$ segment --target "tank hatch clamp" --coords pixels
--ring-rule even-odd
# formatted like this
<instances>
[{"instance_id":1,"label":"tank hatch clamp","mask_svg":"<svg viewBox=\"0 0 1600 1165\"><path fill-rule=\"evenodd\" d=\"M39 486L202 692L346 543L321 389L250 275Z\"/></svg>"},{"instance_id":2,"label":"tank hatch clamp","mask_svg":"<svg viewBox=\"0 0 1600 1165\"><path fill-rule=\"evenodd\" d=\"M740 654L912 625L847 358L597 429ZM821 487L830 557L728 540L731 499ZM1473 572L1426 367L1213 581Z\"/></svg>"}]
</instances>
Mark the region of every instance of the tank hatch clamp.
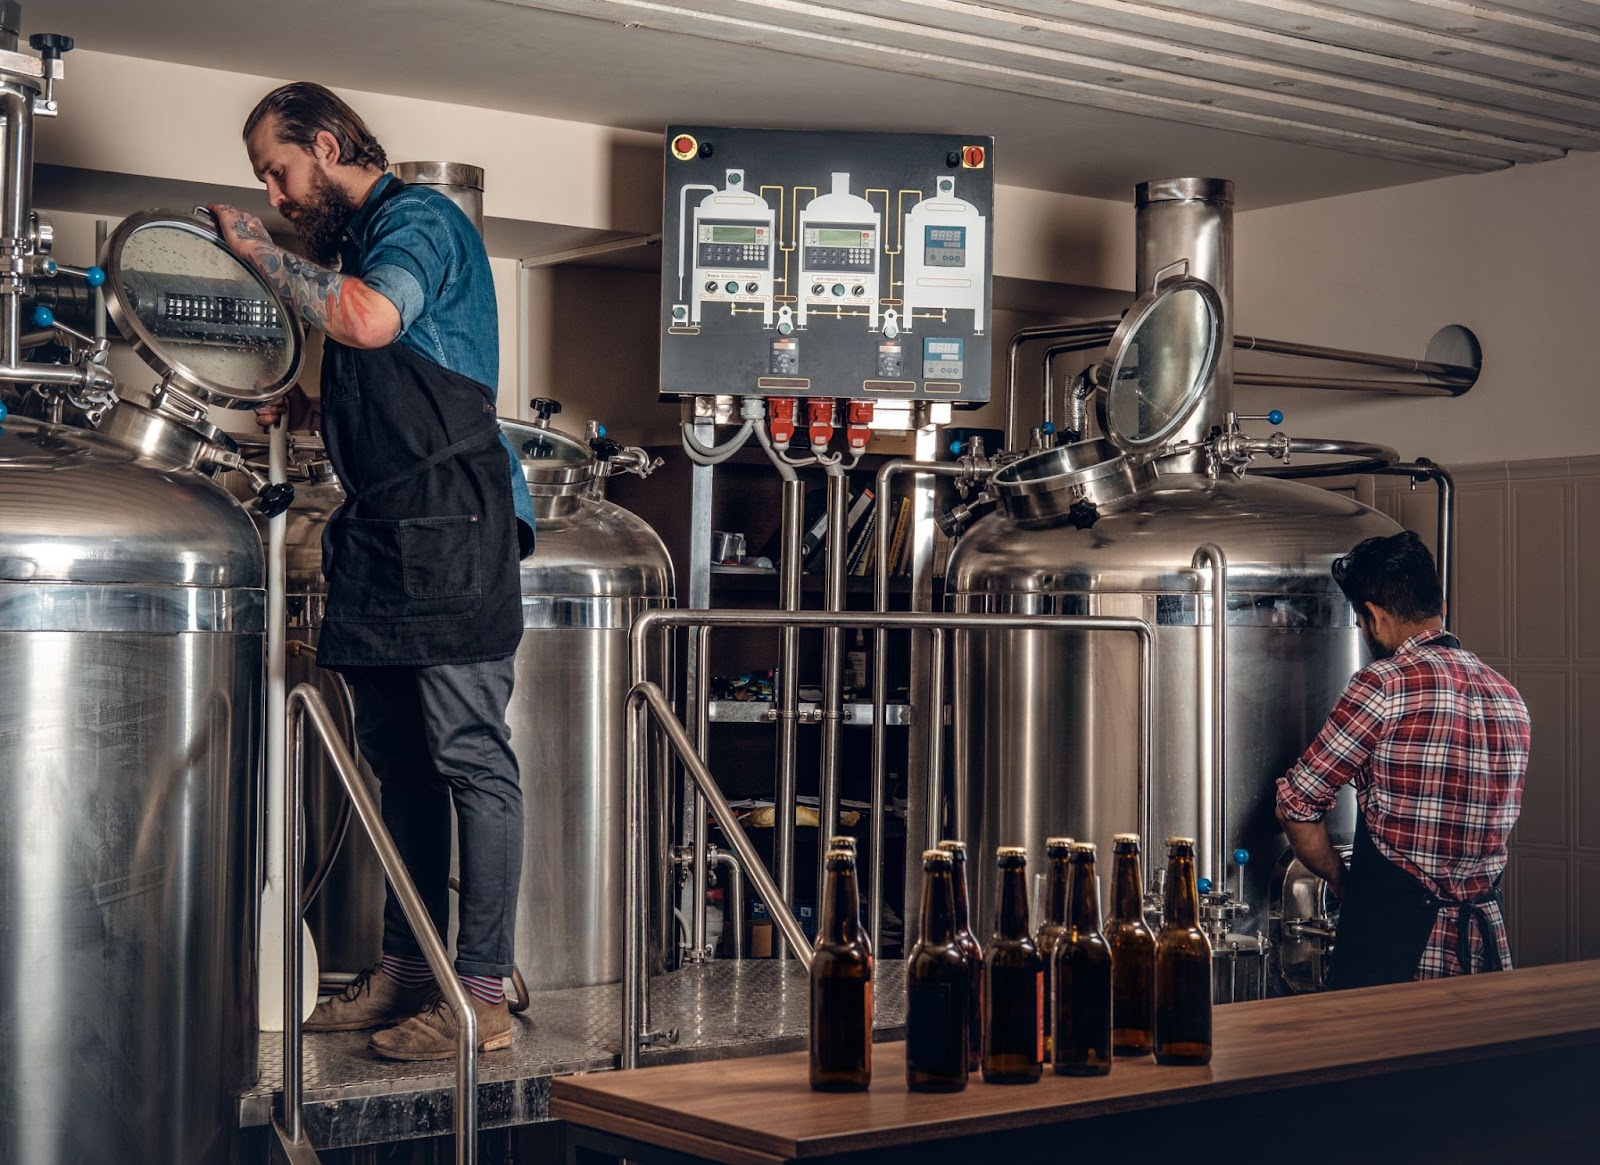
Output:
<instances>
[{"instance_id":1,"label":"tank hatch clamp","mask_svg":"<svg viewBox=\"0 0 1600 1165\"><path fill-rule=\"evenodd\" d=\"M664 464L664 459L658 456L653 457L641 447L625 446L607 436L603 425L590 420L586 427L587 442L597 461L597 477L613 476L624 473L631 473L642 478L647 477Z\"/></svg>"}]
</instances>

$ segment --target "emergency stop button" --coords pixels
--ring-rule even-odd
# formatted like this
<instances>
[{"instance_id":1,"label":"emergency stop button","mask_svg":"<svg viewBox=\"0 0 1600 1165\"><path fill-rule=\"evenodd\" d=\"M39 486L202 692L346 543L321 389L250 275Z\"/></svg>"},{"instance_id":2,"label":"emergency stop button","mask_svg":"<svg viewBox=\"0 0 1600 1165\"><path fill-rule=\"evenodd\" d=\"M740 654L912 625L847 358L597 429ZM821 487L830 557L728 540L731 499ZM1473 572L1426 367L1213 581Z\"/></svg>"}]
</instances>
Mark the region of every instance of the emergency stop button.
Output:
<instances>
[{"instance_id":1,"label":"emergency stop button","mask_svg":"<svg viewBox=\"0 0 1600 1165\"><path fill-rule=\"evenodd\" d=\"M979 145L969 145L962 148L961 156L961 164L963 168L980 169L984 167L986 162L986 147Z\"/></svg>"},{"instance_id":2,"label":"emergency stop button","mask_svg":"<svg viewBox=\"0 0 1600 1165\"><path fill-rule=\"evenodd\" d=\"M681 161L695 157L698 151L698 141L690 134L679 134L672 139L670 147L674 157Z\"/></svg>"}]
</instances>

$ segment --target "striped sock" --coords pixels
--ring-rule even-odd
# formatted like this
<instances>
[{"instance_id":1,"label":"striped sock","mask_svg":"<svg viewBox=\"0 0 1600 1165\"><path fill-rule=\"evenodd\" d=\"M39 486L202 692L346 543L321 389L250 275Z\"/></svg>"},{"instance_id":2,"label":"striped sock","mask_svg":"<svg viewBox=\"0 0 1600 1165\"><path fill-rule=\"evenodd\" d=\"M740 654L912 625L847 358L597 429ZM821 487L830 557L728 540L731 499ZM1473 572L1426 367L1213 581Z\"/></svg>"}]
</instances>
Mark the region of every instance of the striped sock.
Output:
<instances>
[{"instance_id":1,"label":"striped sock","mask_svg":"<svg viewBox=\"0 0 1600 1165\"><path fill-rule=\"evenodd\" d=\"M381 971L401 987L412 989L433 985L434 979L426 959L419 955L403 955L384 952L382 956Z\"/></svg>"},{"instance_id":2,"label":"striped sock","mask_svg":"<svg viewBox=\"0 0 1600 1165\"><path fill-rule=\"evenodd\" d=\"M472 996L481 1002L494 1007L505 1003L504 981L502 977L492 976L461 975L461 980L464 987Z\"/></svg>"}]
</instances>

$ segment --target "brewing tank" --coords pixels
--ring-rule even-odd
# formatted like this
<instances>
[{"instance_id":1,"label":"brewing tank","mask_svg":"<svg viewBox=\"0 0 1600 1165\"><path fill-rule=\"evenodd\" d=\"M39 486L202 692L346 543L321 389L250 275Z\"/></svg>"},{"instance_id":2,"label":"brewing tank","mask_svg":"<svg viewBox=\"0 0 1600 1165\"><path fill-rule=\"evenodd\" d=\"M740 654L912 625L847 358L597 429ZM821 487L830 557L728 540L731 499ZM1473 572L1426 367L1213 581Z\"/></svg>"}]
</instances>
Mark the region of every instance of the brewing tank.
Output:
<instances>
[{"instance_id":1,"label":"brewing tank","mask_svg":"<svg viewBox=\"0 0 1600 1165\"><path fill-rule=\"evenodd\" d=\"M999 845L1027 845L1034 870L1044 868L1043 838L1061 834L1107 846L1116 831L1146 832L1146 873L1161 867L1169 834L1208 839L1211 819L1202 794L1209 776L1212 719L1206 683L1214 640L1210 569L1193 566L1196 548L1208 542L1222 548L1226 561L1225 806L1223 852L1245 849L1244 898L1251 911L1234 929L1266 930L1269 874L1286 844L1274 815L1274 782L1310 742L1348 680L1366 658L1352 609L1330 577L1330 562L1365 538L1398 531L1390 520L1347 496L1293 481L1181 474L1164 475L1099 509L1097 520L1084 529L1064 517L1030 519L1021 503L988 515L961 539L952 556L947 585L956 609L1005 613L1114 615L1144 619L1154 628L1154 741L1148 825L1141 819L1138 758L1139 655L1133 636L1080 632L989 632L972 635L969 831L987 856ZM994 895L993 870L979 860L975 905L987 926ZM1355 812L1347 790L1329 820L1336 841L1349 841ZM1230 889L1238 884L1231 857L1225 866Z\"/></svg>"},{"instance_id":2,"label":"brewing tank","mask_svg":"<svg viewBox=\"0 0 1600 1165\"><path fill-rule=\"evenodd\" d=\"M621 925L613 904L620 899L624 857L622 832L625 767L624 699L629 686L628 630L638 613L673 601L671 562L657 534L638 517L596 495L597 458L584 442L541 425L502 421L533 494L538 546L519 568L525 631L516 656L515 685L507 717L524 793L525 843L517 922L516 963L531 990L618 982L621 976ZM381 946L384 891L381 869L365 835L352 828L308 914L323 969L349 974L375 962ZM299 485L286 532L288 638L314 645L327 590L321 572L321 531L344 497L327 465L313 462L310 483ZM326 849L344 797L333 770L313 764L307 770L307 865ZM330 677L290 648L289 674L322 683L332 708L345 698Z\"/></svg>"},{"instance_id":3,"label":"brewing tank","mask_svg":"<svg viewBox=\"0 0 1600 1165\"><path fill-rule=\"evenodd\" d=\"M100 1161L225 1162L236 1117L234 1097L254 1082L257 1070L256 893L259 875L259 749L263 661L264 571L262 547L242 506L199 473L83 430L10 418L0 425L0 672L7 696L0 706L0 927L6 942L0 984L0 1160L55 1165ZM165 422L145 416L144 433L154 439ZM112 410L139 420L135 405Z\"/></svg>"}]
</instances>

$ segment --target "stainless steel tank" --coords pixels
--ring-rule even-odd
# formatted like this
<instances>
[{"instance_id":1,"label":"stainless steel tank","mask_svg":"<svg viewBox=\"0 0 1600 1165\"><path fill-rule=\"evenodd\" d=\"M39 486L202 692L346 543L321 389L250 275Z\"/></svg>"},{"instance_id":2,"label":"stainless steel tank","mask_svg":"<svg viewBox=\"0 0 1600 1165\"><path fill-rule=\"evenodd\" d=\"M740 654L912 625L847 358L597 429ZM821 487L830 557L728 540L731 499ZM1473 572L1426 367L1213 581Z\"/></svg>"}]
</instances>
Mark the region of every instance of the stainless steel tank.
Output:
<instances>
[{"instance_id":1,"label":"stainless steel tank","mask_svg":"<svg viewBox=\"0 0 1600 1165\"><path fill-rule=\"evenodd\" d=\"M621 980L621 929L616 910L623 870L622 807L625 774L623 700L629 686L627 633L637 613L673 601L671 562L657 534L640 519L597 495L598 460L587 444L541 424L501 423L519 457L534 500L538 528L536 552L520 566L525 632L517 654L515 687L507 716L525 795L525 848L517 927L516 961L529 989L546 989ZM324 972L349 973L371 964L381 949L382 871L363 833L348 831L308 916ZM288 639L314 645L326 597L320 555L322 527L344 498L330 468L313 460L304 468L313 480L299 486L286 533ZM307 771L307 862L326 851L344 799L334 772L312 765ZM332 680L291 647L288 679ZM343 694L332 688L324 694L335 708Z\"/></svg>"},{"instance_id":2,"label":"stainless steel tank","mask_svg":"<svg viewBox=\"0 0 1600 1165\"><path fill-rule=\"evenodd\" d=\"M508 718L521 772L526 810L525 850L517 918L516 960L530 989L573 987L621 981L622 971L623 810L626 774L624 700L630 686L628 632L639 613L674 601L671 561L659 536L641 519L596 495L597 459L587 444L544 426L502 424L520 458L538 517L538 548L522 565L524 633L516 660L516 681Z\"/></svg>"},{"instance_id":3,"label":"stainless steel tank","mask_svg":"<svg viewBox=\"0 0 1600 1165\"><path fill-rule=\"evenodd\" d=\"M1235 473L1206 442L1229 423L1229 384L1231 184L1187 179L1141 185L1139 192L1139 300L1123 319L1097 372L1102 440L1047 451L1003 467L989 482L1003 504L960 539L948 566L947 591L952 607L971 611L1111 615L1144 618L1154 629L1155 700L1152 775L1145 814L1140 786L1138 654L1133 637L1075 632L974 632L964 674L973 728L965 757L967 830L979 846L974 907L986 927L993 910L994 874L988 859L998 845L1025 845L1041 870L1045 836L1060 834L1108 844L1115 831L1145 832L1148 873L1161 868L1169 833L1200 838L1200 872L1234 893L1216 908L1216 934L1266 932L1271 872L1286 844L1274 816L1274 783L1313 737L1365 651L1351 609L1329 574L1332 560L1366 537L1397 532L1392 521L1348 497L1300 483ZM1226 591L1224 681L1217 693L1215 584ZM1329 819L1337 840L1349 840L1354 804L1346 795ZM1223 765L1216 772L1219 697Z\"/></svg>"},{"instance_id":4,"label":"stainless steel tank","mask_svg":"<svg viewBox=\"0 0 1600 1165\"><path fill-rule=\"evenodd\" d=\"M242 507L198 473L142 456L89 432L10 418L0 428L0 669L9 693L0 714L0 923L7 949L0 975L0 1160L55 1165L95 1161L226 1161L236 1097L257 1075L256 972L260 710L263 659L264 571L261 545Z\"/></svg>"}]
</instances>

